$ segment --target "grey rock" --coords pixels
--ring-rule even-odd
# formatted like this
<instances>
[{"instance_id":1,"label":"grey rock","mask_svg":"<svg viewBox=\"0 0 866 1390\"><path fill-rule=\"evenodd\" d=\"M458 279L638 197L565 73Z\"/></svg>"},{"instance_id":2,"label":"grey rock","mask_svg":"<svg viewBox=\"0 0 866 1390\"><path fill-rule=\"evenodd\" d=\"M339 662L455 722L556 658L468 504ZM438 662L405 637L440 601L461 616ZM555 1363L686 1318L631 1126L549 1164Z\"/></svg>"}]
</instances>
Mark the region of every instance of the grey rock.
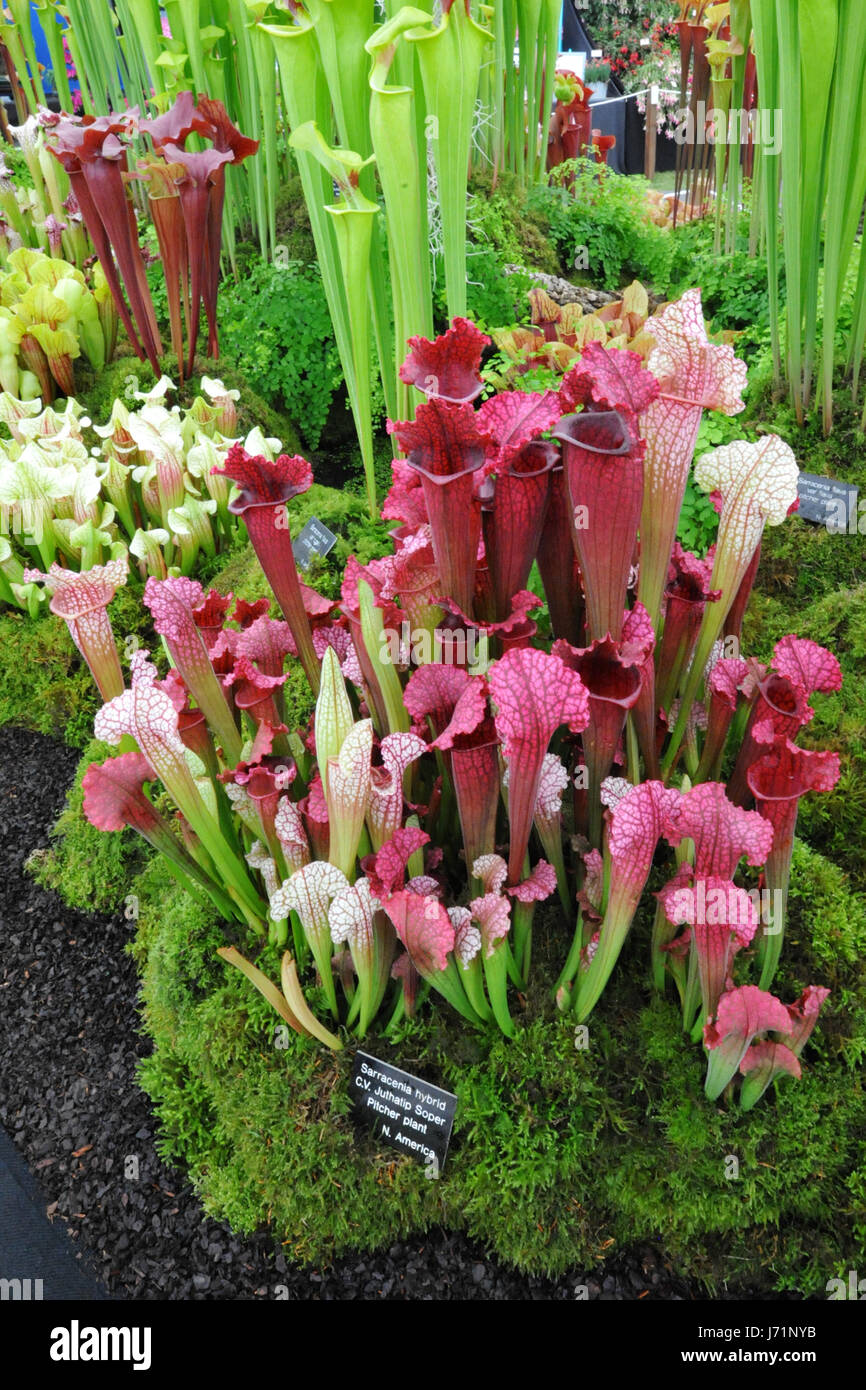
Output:
<instances>
[{"instance_id":1,"label":"grey rock","mask_svg":"<svg viewBox=\"0 0 866 1390\"><path fill-rule=\"evenodd\" d=\"M523 273L530 277L533 287L540 287L558 304L579 303L585 312L591 312L619 298L616 294L583 286L577 286L561 277L534 270L527 270L520 265L508 264L504 267L506 274Z\"/></svg>"}]
</instances>

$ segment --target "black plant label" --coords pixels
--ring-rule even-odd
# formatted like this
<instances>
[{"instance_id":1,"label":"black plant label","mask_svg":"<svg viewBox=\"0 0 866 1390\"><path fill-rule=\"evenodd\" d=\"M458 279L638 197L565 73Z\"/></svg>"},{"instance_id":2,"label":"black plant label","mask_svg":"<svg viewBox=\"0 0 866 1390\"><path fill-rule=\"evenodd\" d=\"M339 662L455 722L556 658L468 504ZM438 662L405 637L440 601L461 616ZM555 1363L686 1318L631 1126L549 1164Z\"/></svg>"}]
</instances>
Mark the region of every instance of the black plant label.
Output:
<instances>
[{"instance_id":1,"label":"black plant label","mask_svg":"<svg viewBox=\"0 0 866 1390\"><path fill-rule=\"evenodd\" d=\"M801 471L799 475L798 490L799 506L796 515L804 520L826 525L829 531L856 534L858 529L858 487L843 481Z\"/></svg>"},{"instance_id":2,"label":"black plant label","mask_svg":"<svg viewBox=\"0 0 866 1390\"><path fill-rule=\"evenodd\" d=\"M326 556L336 543L337 537L317 517L312 517L306 523L293 543L293 550L296 562L303 570L308 570L314 556Z\"/></svg>"},{"instance_id":3,"label":"black plant label","mask_svg":"<svg viewBox=\"0 0 866 1390\"><path fill-rule=\"evenodd\" d=\"M355 1117L389 1145L423 1164L431 1177L438 1177L445 1162L457 1103L455 1096L395 1066L358 1051L355 1056L350 1084Z\"/></svg>"}]
</instances>

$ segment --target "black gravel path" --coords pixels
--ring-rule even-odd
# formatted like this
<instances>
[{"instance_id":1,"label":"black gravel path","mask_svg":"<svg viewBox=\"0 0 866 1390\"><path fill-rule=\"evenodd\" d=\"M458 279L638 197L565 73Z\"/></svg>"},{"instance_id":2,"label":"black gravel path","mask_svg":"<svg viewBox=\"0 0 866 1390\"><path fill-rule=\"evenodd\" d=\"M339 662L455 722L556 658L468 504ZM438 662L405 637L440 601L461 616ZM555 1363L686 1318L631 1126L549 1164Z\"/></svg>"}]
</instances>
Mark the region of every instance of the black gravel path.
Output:
<instances>
[{"instance_id":1,"label":"black gravel path","mask_svg":"<svg viewBox=\"0 0 866 1390\"><path fill-rule=\"evenodd\" d=\"M704 1299L702 1290L678 1278L653 1246L629 1249L589 1274L577 1270L555 1281L521 1275L487 1257L482 1249L463 1237L440 1229L373 1254L344 1258L325 1270L291 1266L267 1232L245 1239L205 1215L185 1176L161 1163L154 1149L154 1118L135 1078L136 1064L151 1046L138 1030L136 971L125 949L131 926L120 914L109 920L69 909L26 876L23 864L33 849L45 845L75 770L76 752L41 736L2 728L0 742L0 1121L27 1163L42 1198L34 1219L49 1218L66 1235L83 1277L101 1281L110 1297L121 1299L506 1300L575 1300L577 1285L586 1285L590 1300Z\"/></svg>"}]
</instances>

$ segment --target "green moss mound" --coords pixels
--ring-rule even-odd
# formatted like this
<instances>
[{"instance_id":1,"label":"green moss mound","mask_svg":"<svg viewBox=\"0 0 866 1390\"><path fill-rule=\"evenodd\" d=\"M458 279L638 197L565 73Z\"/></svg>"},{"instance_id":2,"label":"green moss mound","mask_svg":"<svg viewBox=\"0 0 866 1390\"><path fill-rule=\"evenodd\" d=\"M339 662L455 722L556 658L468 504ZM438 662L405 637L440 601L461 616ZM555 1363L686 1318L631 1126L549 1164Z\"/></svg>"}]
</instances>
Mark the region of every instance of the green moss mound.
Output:
<instances>
[{"instance_id":1,"label":"green moss mound","mask_svg":"<svg viewBox=\"0 0 866 1390\"><path fill-rule=\"evenodd\" d=\"M0 669L0 723L31 729L44 734L56 736L95 713L95 701L91 693L92 681L86 669L82 670L77 653L65 625L47 614L33 620L24 612L10 609L0 613L0 643L4 656Z\"/></svg>"},{"instance_id":2,"label":"green moss mound","mask_svg":"<svg viewBox=\"0 0 866 1390\"><path fill-rule=\"evenodd\" d=\"M310 263L317 261L316 249L299 173L293 164L290 172L283 179L277 192L275 212L277 239L277 244L284 247L289 259Z\"/></svg>"},{"instance_id":3,"label":"green moss mound","mask_svg":"<svg viewBox=\"0 0 866 1390\"><path fill-rule=\"evenodd\" d=\"M170 394L168 402L188 407L199 393L202 374L222 380L228 389L241 391L236 403L238 436L244 436L257 426L268 436L279 438L289 453L302 452L297 431L289 416L266 402L225 357L214 363L202 357L196 359L194 375L175 393ZM108 422L115 399L120 399L132 409L140 405L133 393L152 389L157 379L149 364L130 355L117 357L102 371L98 373L79 363L76 370L76 396L95 424ZM168 352L163 359L164 372L174 381L178 381L177 358Z\"/></svg>"},{"instance_id":4,"label":"green moss mound","mask_svg":"<svg viewBox=\"0 0 866 1390\"><path fill-rule=\"evenodd\" d=\"M82 778L91 764L116 755L116 750L96 740L91 740L80 759L73 785L68 794L66 807L53 828L51 846L31 856L27 868L42 886L55 891L73 908L111 914L123 904L119 899L119 886L129 883L142 868L145 858L143 841L130 829L110 834L99 831L88 822L83 813Z\"/></svg>"},{"instance_id":5,"label":"green moss mound","mask_svg":"<svg viewBox=\"0 0 866 1390\"><path fill-rule=\"evenodd\" d=\"M559 256L550 238L550 225L542 207L528 205L525 190L516 176L505 172L494 176L486 171L475 171L469 185L468 230L474 245L492 249L501 262L523 265L529 269L555 274L560 272Z\"/></svg>"},{"instance_id":6,"label":"green moss mound","mask_svg":"<svg viewBox=\"0 0 866 1390\"><path fill-rule=\"evenodd\" d=\"M73 747L84 747L92 737L93 720L101 701L90 673L74 645L64 622L50 613L46 604L39 617L32 619L22 611L10 608L0 612L0 647L5 658L0 665L0 724L24 728L52 736L61 736ZM147 629L148 614L141 604L141 586L133 584L118 591L108 610L118 644L122 651L127 637L134 636L140 640Z\"/></svg>"},{"instance_id":7,"label":"green moss mound","mask_svg":"<svg viewBox=\"0 0 866 1390\"><path fill-rule=\"evenodd\" d=\"M224 936L220 924L172 886L154 862L134 886L142 907L134 950L143 976L146 1026L155 1045L140 1074L161 1121L160 1152L188 1166L207 1211L246 1232L266 1225L293 1258L323 1263L348 1249L369 1249L440 1222L461 1229L522 1270L551 1275L593 1263L619 1245L656 1238L684 1273L705 1280L815 1291L862 1254L866 1228L866 1172L860 1139L866 1119L866 1098L858 1069L866 1045L865 910L840 870L803 844L797 844L790 930L778 993L789 1000L808 982L826 982L834 991L806 1055L802 1082L781 1082L749 1115L704 1100L702 1053L682 1037L678 1012L670 1000L652 999L646 983L649 922L637 923L611 986L589 1024L588 1047L550 1003L549 987L566 929L554 914L538 919L538 982L528 996L516 1040L471 1031L445 1008L427 1006L394 1037L369 1036L364 1048L457 1093L458 1105L451 1151L439 1181L353 1127L348 1081L355 1041L336 1056L289 1034L258 994L214 955ZM277 979L278 955L267 947L257 962Z\"/></svg>"}]
</instances>

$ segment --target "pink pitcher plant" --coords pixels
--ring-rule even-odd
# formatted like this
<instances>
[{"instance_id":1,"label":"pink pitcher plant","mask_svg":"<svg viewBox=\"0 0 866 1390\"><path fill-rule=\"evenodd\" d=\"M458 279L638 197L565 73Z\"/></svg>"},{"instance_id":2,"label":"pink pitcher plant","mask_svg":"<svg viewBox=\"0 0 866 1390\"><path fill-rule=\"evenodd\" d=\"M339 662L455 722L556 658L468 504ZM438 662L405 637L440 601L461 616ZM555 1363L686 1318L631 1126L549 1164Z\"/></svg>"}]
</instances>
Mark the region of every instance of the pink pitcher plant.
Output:
<instances>
[{"instance_id":1,"label":"pink pitcher plant","mask_svg":"<svg viewBox=\"0 0 866 1390\"><path fill-rule=\"evenodd\" d=\"M461 318L436 340L413 339L402 378L425 396L412 419L391 426L400 449L384 514L396 523L393 553L365 565L349 560L338 606L302 586L294 566L284 510L313 477L306 461L233 449L218 474L235 484L227 507L242 516L283 613L210 593L186 578L149 578L145 597L172 663L167 676L137 653L128 690L107 675L97 733L123 750L87 775L85 813L105 830L129 823L167 853L257 950L266 940L284 950L280 988L233 946L223 952L302 1034L337 1047L347 1029L387 1028L439 996L471 1026L516 1031L539 916L563 963L554 993L557 1008L581 1024L597 1006L654 884L658 889L650 964L656 988L676 987L686 1032L706 1048L708 1098L739 1082L746 1109L782 1075L793 1075L826 993L816 986L790 1007L767 992L780 955L784 914L763 910L786 887L798 797L833 786L839 769L835 755L797 748L812 693L837 690L841 674L830 652L790 635L778 643L769 669L729 648L725 624L752 572L765 524L782 524L796 497L796 461L775 435L711 451L696 462L697 482L720 495L720 534L712 557L692 556L673 541L700 411L738 408L745 373L731 352L707 341L696 291L647 321L648 354L584 346L557 392L506 391L479 402L485 336ZM286 729L281 683L297 659L309 678L316 706L305 726ZM541 636L532 577L537 558L556 640ZM159 779L178 812L174 823L159 815L144 788ZM330 1027L317 1019L304 991L318 978Z\"/></svg>"}]
</instances>

